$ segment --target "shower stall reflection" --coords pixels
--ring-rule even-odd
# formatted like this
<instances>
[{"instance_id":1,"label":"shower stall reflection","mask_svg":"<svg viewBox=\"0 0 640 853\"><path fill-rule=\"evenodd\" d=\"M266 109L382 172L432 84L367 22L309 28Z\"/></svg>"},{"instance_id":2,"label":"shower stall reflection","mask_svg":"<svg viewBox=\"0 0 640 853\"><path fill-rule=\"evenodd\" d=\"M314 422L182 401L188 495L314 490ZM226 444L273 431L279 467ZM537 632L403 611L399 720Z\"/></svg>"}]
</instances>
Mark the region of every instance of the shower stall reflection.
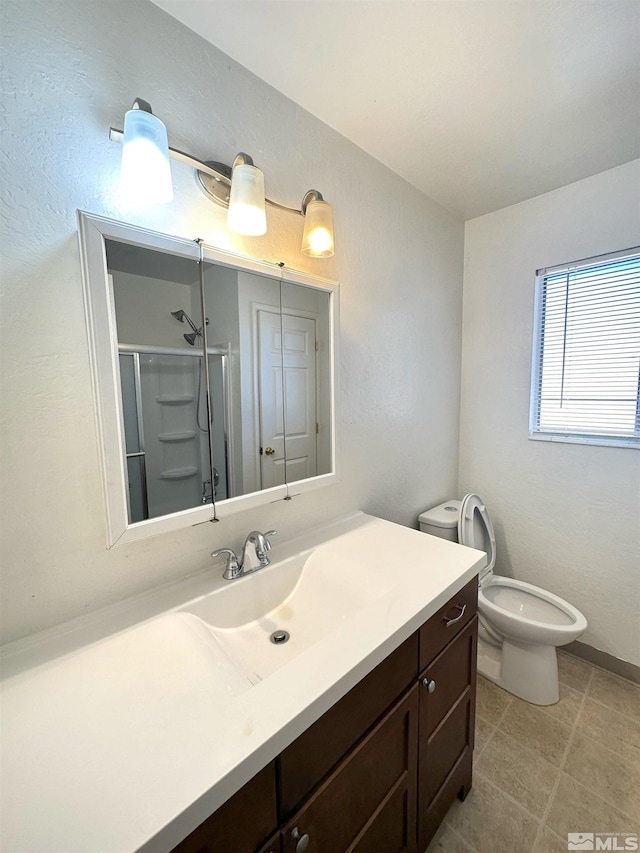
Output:
<instances>
[{"instance_id":1,"label":"shower stall reflection","mask_svg":"<svg viewBox=\"0 0 640 853\"><path fill-rule=\"evenodd\" d=\"M118 345L123 427L128 485L128 513L129 524L168 515L228 497L226 450L226 386L228 346L208 346L211 421L209 425L203 345L203 330L208 321L202 314L197 262L193 258L174 255L131 244L106 241L107 266L112 285Z\"/></svg>"},{"instance_id":2,"label":"shower stall reflection","mask_svg":"<svg viewBox=\"0 0 640 853\"><path fill-rule=\"evenodd\" d=\"M168 514L211 502L214 494L219 501L227 497L226 465L215 468L213 489L210 476L206 397L204 391L204 370L200 352L172 352L167 348L120 345L120 367L126 452L129 486L129 521L133 522ZM225 459L224 418L215 414L224 412L224 367L225 353L209 352L211 398L218 403L213 405L212 426L216 461Z\"/></svg>"}]
</instances>

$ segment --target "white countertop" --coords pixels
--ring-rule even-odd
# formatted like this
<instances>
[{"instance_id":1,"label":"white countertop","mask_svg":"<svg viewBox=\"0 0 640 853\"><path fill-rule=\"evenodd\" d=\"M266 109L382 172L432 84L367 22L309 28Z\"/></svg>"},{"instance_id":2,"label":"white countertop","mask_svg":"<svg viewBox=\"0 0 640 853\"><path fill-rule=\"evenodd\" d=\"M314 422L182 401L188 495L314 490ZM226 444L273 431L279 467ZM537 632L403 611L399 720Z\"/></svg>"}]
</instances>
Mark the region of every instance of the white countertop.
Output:
<instances>
[{"instance_id":1,"label":"white countertop","mask_svg":"<svg viewBox=\"0 0 640 853\"><path fill-rule=\"evenodd\" d=\"M181 586L179 603L168 594L130 602L5 649L2 709L2 823L0 847L4 853L120 853L169 851L357 683L473 577L486 560L483 553L357 512L348 518L274 546L271 556L275 562L299 551L358 531L360 557L375 576L383 566L392 582L353 616L345 619L327 635L255 685L236 696L221 679L207 645L169 612L157 614L158 601L171 602L170 609L206 592L201 576Z\"/></svg>"}]
</instances>

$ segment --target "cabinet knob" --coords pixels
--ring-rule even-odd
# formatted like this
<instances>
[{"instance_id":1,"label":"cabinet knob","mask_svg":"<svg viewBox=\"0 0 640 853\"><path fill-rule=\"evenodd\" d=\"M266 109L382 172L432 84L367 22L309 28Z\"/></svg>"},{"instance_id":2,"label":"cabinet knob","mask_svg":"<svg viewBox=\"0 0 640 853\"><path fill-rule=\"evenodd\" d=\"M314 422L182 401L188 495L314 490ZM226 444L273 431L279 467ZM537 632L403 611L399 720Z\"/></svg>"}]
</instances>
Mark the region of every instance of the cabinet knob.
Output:
<instances>
[{"instance_id":1,"label":"cabinet knob","mask_svg":"<svg viewBox=\"0 0 640 853\"><path fill-rule=\"evenodd\" d=\"M301 835L299 830L297 826L292 829L291 833L291 837L296 843L295 849L295 853L304 853L307 849L309 845L310 838L308 834Z\"/></svg>"},{"instance_id":2,"label":"cabinet knob","mask_svg":"<svg viewBox=\"0 0 640 853\"><path fill-rule=\"evenodd\" d=\"M425 677L422 681L423 686L425 686L430 694L434 692L436 688L436 684L435 680L430 680Z\"/></svg>"}]
</instances>

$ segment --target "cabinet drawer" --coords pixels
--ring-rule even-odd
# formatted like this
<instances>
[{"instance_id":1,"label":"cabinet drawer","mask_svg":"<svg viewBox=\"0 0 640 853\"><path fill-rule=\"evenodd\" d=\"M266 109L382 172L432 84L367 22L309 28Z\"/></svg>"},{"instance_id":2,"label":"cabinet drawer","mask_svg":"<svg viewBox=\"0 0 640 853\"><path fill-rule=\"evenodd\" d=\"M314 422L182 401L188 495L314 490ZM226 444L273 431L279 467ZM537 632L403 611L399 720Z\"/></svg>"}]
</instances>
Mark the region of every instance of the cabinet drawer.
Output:
<instances>
[{"instance_id":1,"label":"cabinet drawer","mask_svg":"<svg viewBox=\"0 0 640 853\"><path fill-rule=\"evenodd\" d=\"M475 576L460 592L455 595L423 625L420 631L420 669L424 668L469 622L475 615L477 611L478 580Z\"/></svg>"},{"instance_id":2,"label":"cabinet drawer","mask_svg":"<svg viewBox=\"0 0 640 853\"><path fill-rule=\"evenodd\" d=\"M465 690L475 688L476 659L477 649L477 616L432 662L420 675L421 688L421 736L429 737Z\"/></svg>"},{"instance_id":3,"label":"cabinet drawer","mask_svg":"<svg viewBox=\"0 0 640 853\"><path fill-rule=\"evenodd\" d=\"M296 827L300 835L309 834L309 853L344 853L356 850L364 852L375 849L372 827L383 814L386 806L404 808L401 827L408 835L406 849L412 850L415 844L416 810L418 686L414 685L410 692L400 701L323 784L302 809L298 811L283 830L283 853L294 853L296 844L292 832ZM399 820L389 816L389 822L396 825L387 830L393 838Z\"/></svg>"},{"instance_id":4,"label":"cabinet drawer","mask_svg":"<svg viewBox=\"0 0 640 853\"><path fill-rule=\"evenodd\" d=\"M254 853L260 846L277 828L277 819L275 789L275 763L271 762L185 839L173 849L173 853L245 853ZM280 847L276 846L273 853L279 853Z\"/></svg>"},{"instance_id":5,"label":"cabinet drawer","mask_svg":"<svg viewBox=\"0 0 640 853\"><path fill-rule=\"evenodd\" d=\"M311 791L383 714L405 689L411 685L417 675L418 657L418 633L416 632L368 675L288 747L280 756L280 808L282 817L289 815Z\"/></svg>"}]
</instances>

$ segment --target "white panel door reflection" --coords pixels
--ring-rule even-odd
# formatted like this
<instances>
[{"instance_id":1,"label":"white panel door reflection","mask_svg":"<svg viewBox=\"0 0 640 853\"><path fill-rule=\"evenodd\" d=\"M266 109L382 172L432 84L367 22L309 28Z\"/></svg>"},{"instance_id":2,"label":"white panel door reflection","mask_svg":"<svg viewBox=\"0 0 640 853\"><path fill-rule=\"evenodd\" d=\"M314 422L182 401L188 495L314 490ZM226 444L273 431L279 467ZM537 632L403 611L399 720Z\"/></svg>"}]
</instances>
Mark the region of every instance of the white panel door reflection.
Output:
<instances>
[{"instance_id":1,"label":"white panel door reflection","mask_svg":"<svg viewBox=\"0 0 640 853\"><path fill-rule=\"evenodd\" d=\"M259 391L260 411L262 488L315 476L317 467L316 403L316 329L314 320L296 315L282 314L282 328L279 314L259 310L258 321L260 364L260 387ZM284 427L286 423L286 462Z\"/></svg>"},{"instance_id":2,"label":"white panel door reflection","mask_svg":"<svg viewBox=\"0 0 640 853\"><path fill-rule=\"evenodd\" d=\"M286 478L289 483L317 475L316 396L316 324L313 319L283 313L282 320L284 344L283 349L283 364L286 458Z\"/></svg>"},{"instance_id":3,"label":"white panel door reflection","mask_svg":"<svg viewBox=\"0 0 640 853\"><path fill-rule=\"evenodd\" d=\"M284 439L284 411L282 387L282 354L280 314L267 311L258 311L258 348L260 361L258 399L259 407L261 489L285 484Z\"/></svg>"}]
</instances>

